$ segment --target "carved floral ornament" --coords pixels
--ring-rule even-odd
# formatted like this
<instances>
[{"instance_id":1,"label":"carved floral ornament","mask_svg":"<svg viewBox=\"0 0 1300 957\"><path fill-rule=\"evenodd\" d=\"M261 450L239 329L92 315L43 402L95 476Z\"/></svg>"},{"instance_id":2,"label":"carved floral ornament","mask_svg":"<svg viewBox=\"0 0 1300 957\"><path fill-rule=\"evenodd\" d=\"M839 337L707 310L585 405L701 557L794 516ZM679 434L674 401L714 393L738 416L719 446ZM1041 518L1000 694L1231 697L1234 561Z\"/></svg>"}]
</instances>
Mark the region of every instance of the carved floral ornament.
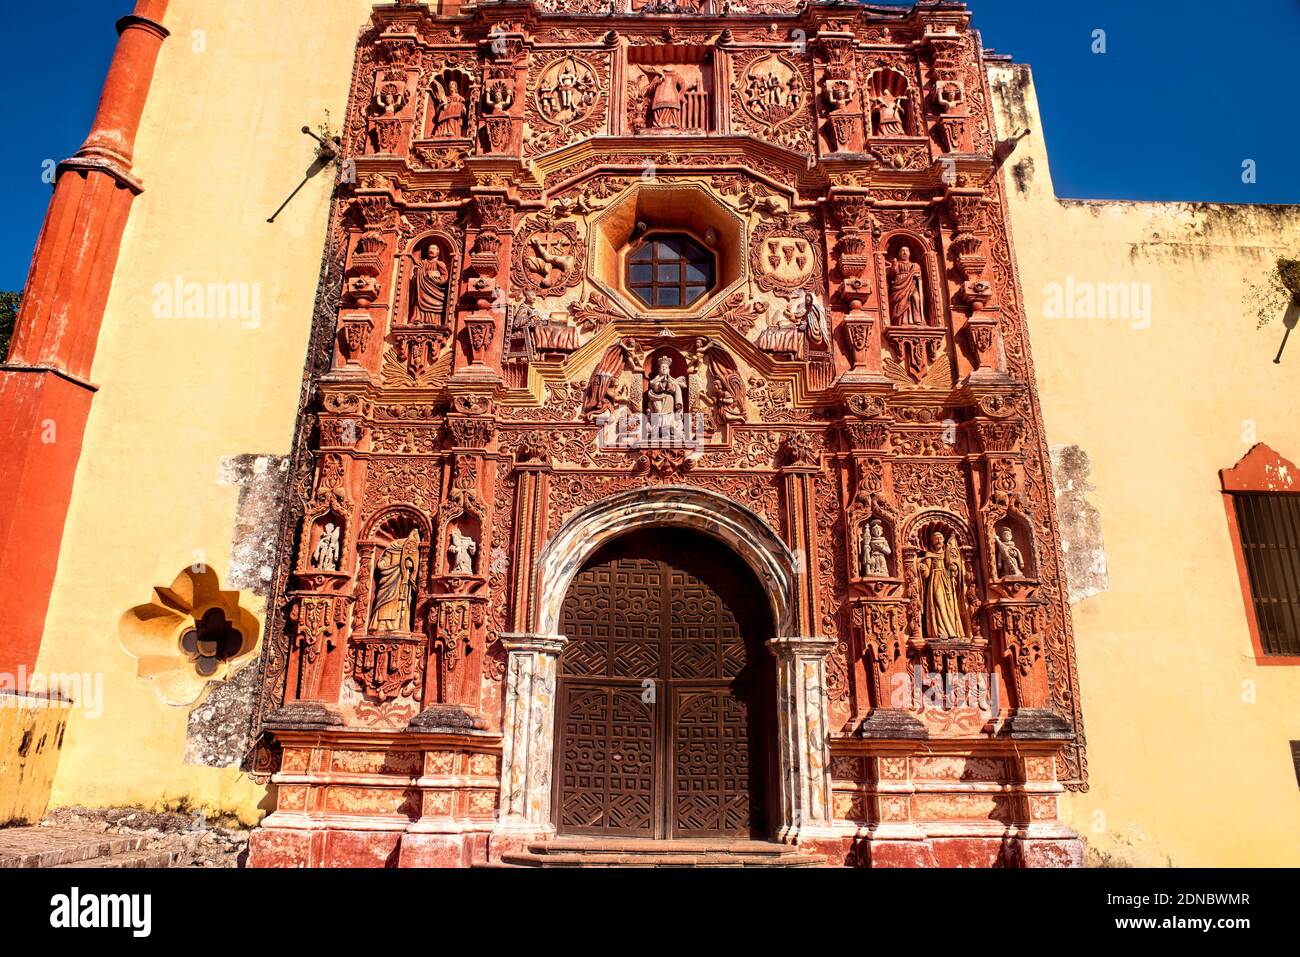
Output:
<instances>
[{"instance_id":1,"label":"carved floral ornament","mask_svg":"<svg viewBox=\"0 0 1300 957\"><path fill-rule=\"evenodd\" d=\"M258 643L260 624L256 616L241 605L241 592L221 590L217 573L207 566L195 566L180 573L169 587L155 587L151 601L128 610L119 621L118 632L122 648L138 661L137 675L151 683L163 702L176 707L191 707L201 701L213 684L224 680L253 655Z\"/></svg>"}]
</instances>

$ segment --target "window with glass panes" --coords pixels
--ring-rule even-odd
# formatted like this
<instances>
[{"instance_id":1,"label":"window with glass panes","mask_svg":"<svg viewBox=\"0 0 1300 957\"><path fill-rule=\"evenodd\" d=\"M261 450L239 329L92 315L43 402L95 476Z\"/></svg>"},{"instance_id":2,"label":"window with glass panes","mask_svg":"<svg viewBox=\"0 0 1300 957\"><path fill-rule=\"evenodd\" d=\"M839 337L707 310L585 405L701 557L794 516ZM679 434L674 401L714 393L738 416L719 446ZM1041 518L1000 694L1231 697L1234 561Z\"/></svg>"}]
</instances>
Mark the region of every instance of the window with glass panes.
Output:
<instances>
[{"instance_id":1,"label":"window with glass panes","mask_svg":"<svg viewBox=\"0 0 1300 957\"><path fill-rule=\"evenodd\" d=\"M635 297L651 308L680 308L690 306L709 292L715 284L715 265L713 255L687 235L665 235L648 238L629 255L627 286Z\"/></svg>"}]
</instances>

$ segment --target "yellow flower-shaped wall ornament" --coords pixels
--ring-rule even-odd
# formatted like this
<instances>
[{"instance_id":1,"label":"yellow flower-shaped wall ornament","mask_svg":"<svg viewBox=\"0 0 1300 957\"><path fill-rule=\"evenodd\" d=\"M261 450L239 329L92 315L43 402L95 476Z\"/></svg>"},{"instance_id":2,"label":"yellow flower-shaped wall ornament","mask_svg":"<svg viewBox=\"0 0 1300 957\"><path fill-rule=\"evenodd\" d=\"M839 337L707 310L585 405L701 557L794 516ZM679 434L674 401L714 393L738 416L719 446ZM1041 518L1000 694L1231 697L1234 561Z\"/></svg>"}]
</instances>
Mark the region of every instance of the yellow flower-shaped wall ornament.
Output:
<instances>
[{"instance_id":1,"label":"yellow flower-shaped wall ornament","mask_svg":"<svg viewBox=\"0 0 1300 957\"><path fill-rule=\"evenodd\" d=\"M208 566L195 566L180 573L170 587L155 587L151 602L136 606L123 615L119 623L119 639L124 649L138 660L138 676L153 683L156 691L165 703L177 707L193 707L215 683L225 679L256 651L261 626L256 616L240 605L241 592L221 590L218 575Z\"/></svg>"}]
</instances>

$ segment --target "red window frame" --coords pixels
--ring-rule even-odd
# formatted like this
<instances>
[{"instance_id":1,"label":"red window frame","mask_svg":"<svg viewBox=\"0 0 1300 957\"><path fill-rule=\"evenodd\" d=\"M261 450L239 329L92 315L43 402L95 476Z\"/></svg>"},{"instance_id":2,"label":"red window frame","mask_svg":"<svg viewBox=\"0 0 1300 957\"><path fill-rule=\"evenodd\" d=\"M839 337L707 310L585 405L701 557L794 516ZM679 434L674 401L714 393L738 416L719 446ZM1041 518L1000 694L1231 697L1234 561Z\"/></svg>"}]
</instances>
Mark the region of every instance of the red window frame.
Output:
<instances>
[{"instance_id":1,"label":"red window frame","mask_svg":"<svg viewBox=\"0 0 1300 957\"><path fill-rule=\"evenodd\" d=\"M1300 655L1265 653L1238 517L1236 496L1242 494L1300 494L1300 468L1263 443L1258 443L1234 467L1220 471L1221 489L1252 643L1257 664L1268 666L1300 665Z\"/></svg>"}]
</instances>

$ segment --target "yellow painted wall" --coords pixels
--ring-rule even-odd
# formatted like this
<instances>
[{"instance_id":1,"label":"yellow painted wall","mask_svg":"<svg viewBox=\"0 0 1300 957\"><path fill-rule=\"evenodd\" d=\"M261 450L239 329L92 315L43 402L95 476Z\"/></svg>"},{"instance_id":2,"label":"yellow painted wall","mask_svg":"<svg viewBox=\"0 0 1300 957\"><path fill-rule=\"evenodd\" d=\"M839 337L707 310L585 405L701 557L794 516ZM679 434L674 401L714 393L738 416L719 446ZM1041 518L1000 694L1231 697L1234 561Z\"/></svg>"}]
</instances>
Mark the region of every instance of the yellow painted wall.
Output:
<instances>
[{"instance_id":1,"label":"yellow painted wall","mask_svg":"<svg viewBox=\"0 0 1300 957\"><path fill-rule=\"evenodd\" d=\"M118 641L118 620L127 609L150 600L153 585L168 586L199 552L226 582L238 489L216 483L221 458L246 453L288 454L292 435L328 213L330 175L313 179L273 226L265 221L302 178L315 154L300 127L320 124L329 110L336 128L344 116L356 37L371 12L368 0L314 4L308 13L293 3L242 4L215 0L172 0L165 23L173 35L164 45L136 148L136 171L147 187L131 213L91 378L101 386L90 416L37 671L103 674L103 717L71 714L52 804L161 806L171 802L256 820L265 791L237 771L183 764L188 710L164 705ZM236 320L154 318L154 287L179 275L190 281L259 284L262 320L255 329ZM110 34L121 3L101 12L105 34ZM245 596L244 604L260 616L263 601Z\"/></svg>"},{"instance_id":2,"label":"yellow painted wall","mask_svg":"<svg viewBox=\"0 0 1300 957\"><path fill-rule=\"evenodd\" d=\"M12 824L35 824L45 814L54 782L68 710L59 701L27 696L0 695L0 828Z\"/></svg>"},{"instance_id":3,"label":"yellow painted wall","mask_svg":"<svg viewBox=\"0 0 1300 957\"><path fill-rule=\"evenodd\" d=\"M1293 461L1300 457L1300 350L1272 364L1282 336L1281 314L1259 331L1247 284L1265 282L1279 255L1300 256L1300 207L1057 201L1051 185L1043 126L1027 68L996 66L991 71L1002 137L1021 126L1033 129L1006 168L1012 224L1049 444L1080 446L1093 462L1090 499L1100 512L1110 589L1076 603L1073 609L1092 790L1067 799L1064 810L1098 855L1133 864L1191 866L1296 865L1300 860L1300 796L1287 742L1300 738L1300 667L1261 667L1255 664L1217 473L1233 465L1259 440ZM1064 283L1070 273L1079 281L1151 283L1151 325L1125 320L1048 318L1047 284ZM1019 192L1011 168L1027 158L1034 164L1026 192Z\"/></svg>"}]
</instances>

